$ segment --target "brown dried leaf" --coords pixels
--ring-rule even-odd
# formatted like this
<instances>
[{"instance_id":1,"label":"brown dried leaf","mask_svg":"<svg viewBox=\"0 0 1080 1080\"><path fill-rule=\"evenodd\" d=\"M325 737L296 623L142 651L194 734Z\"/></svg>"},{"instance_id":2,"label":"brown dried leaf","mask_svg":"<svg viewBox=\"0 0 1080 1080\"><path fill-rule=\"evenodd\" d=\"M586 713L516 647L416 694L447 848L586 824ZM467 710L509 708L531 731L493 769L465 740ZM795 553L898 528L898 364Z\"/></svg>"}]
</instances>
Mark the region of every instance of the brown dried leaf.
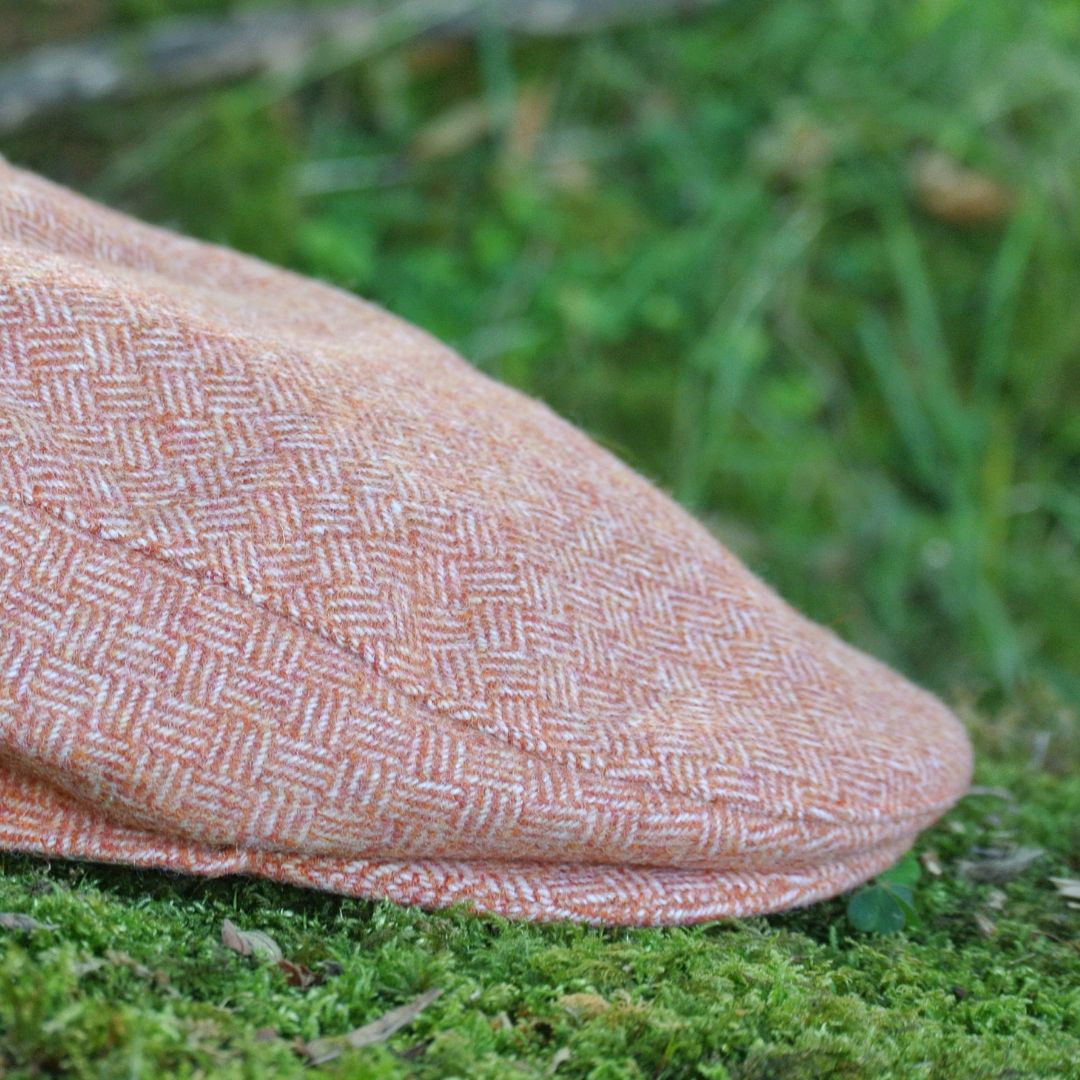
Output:
<instances>
[{"instance_id":1,"label":"brown dried leaf","mask_svg":"<svg viewBox=\"0 0 1080 1080\"><path fill-rule=\"evenodd\" d=\"M319 977L304 965L283 958L277 964L278 969L284 973L288 985L302 989L307 989L319 981Z\"/></svg>"},{"instance_id":2,"label":"brown dried leaf","mask_svg":"<svg viewBox=\"0 0 1080 1080\"><path fill-rule=\"evenodd\" d=\"M27 915L19 913L0 913L0 928L29 932L43 930L54 930L58 927L54 924L44 923Z\"/></svg>"},{"instance_id":3,"label":"brown dried leaf","mask_svg":"<svg viewBox=\"0 0 1080 1080\"><path fill-rule=\"evenodd\" d=\"M955 225L972 225L1000 219L1011 211L1016 201L1014 193L991 177L963 166L947 155L939 151L919 153L913 160L910 169L910 178L921 206L936 217Z\"/></svg>"},{"instance_id":4,"label":"brown dried leaf","mask_svg":"<svg viewBox=\"0 0 1080 1080\"><path fill-rule=\"evenodd\" d=\"M303 1045L303 1051L312 1065L324 1063L336 1059L348 1048L359 1048L384 1041L411 1022L443 993L439 987L420 995L412 1001L390 1011L373 1021L343 1036L325 1038L314 1040Z\"/></svg>"},{"instance_id":5,"label":"brown dried leaf","mask_svg":"<svg viewBox=\"0 0 1080 1080\"><path fill-rule=\"evenodd\" d=\"M222 924L221 945L243 956L250 956L276 963L282 962L283 954L277 943L267 934L259 930L242 931L226 918Z\"/></svg>"}]
</instances>

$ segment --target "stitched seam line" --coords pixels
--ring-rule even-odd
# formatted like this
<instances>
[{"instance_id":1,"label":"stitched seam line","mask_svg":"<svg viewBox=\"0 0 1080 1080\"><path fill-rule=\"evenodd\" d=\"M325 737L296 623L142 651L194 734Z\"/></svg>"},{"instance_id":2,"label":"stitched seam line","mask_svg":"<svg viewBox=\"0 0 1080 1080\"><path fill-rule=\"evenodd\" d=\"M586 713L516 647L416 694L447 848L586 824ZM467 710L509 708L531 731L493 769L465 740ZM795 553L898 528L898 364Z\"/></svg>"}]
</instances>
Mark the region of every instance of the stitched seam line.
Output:
<instances>
[{"instance_id":1,"label":"stitched seam line","mask_svg":"<svg viewBox=\"0 0 1080 1080\"><path fill-rule=\"evenodd\" d=\"M247 859L264 857L313 869L323 863L364 864L374 866L398 865L403 867L441 865L471 867L491 866L503 869L536 868L547 871L568 870L577 873L596 871L601 874L625 870L631 873L659 872L707 878L747 875L798 875L824 871L869 857L871 851L861 849L835 854L820 863L797 864L770 870L737 869L712 869L704 867L682 867L659 864L611 864L549 863L525 860L474 860L433 857L410 859L397 859L357 856L305 855L280 849L259 849L219 846L170 834L159 833L111 819L106 815L95 815L104 826L124 834L122 838L134 841L165 842L196 851L227 857L233 853ZM9 763L0 763L0 790L2 792L5 770L8 777L47 787L63 799L68 799L81 809L85 806L78 798L40 777L4 766ZM885 846L911 845L914 833L888 839Z\"/></svg>"},{"instance_id":2,"label":"stitched seam line","mask_svg":"<svg viewBox=\"0 0 1080 1080\"><path fill-rule=\"evenodd\" d=\"M354 661L363 662L363 658L320 628L306 621L265 606L203 568L187 566L182 559L164 559L122 539L102 536L100 529L68 511L58 510L16 493L9 493L0 498L0 506L13 503L62 525L76 529L98 543L108 544L222 590L267 615L312 635ZM764 810L751 800L722 796L703 800L690 793L682 793L662 787L606 777L601 770L562 765L567 771L642 790L656 792L671 800L711 805L737 805L756 813L762 821L817 823L823 820L819 815L786 815ZM524 749L470 724L464 723L451 713L434 708L388 675L367 667L368 677L373 681L380 681L424 715L443 718L468 736L509 750L523 759L542 759L541 753ZM937 802L920 811L880 818L836 815L833 823L866 826L922 820L944 811L955 802L951 799Z\"/></svg>"}]
</instances>

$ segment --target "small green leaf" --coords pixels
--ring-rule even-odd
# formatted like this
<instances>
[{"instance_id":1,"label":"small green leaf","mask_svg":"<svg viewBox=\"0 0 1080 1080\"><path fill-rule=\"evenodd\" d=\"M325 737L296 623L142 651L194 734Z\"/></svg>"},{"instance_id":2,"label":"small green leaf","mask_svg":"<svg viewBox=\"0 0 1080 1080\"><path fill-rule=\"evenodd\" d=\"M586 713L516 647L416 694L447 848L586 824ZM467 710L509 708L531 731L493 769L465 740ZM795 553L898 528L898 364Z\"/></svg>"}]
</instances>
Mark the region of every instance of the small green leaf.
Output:
<instances>
[{"instance_id":1,"label":"small green leaf","mask_svg":"<svg viewBox=\"0 0 1080 1080\"><path fill-rule=\"evenodd\" d=\"M914 904L914 887L921 874L921 868L913 853L909 852L893 866L877 877L873 883L857 892L849 902L847 914L850 922L860 931L884 934L893 933L907 926L917 926L922 924Z\"/></svg>"},{"instance_id":2,"label":"small green leaf","mask_svg":"<svg viewBox=\"0 0 1080 1080\"><path fill-rule=\"evenodd\" d=\"M907 887L909 893L921 876L921 868L913 852L908 852L895 864L876 878L878 882Z\"/></svg>"},{"instance_id":3,"label":"small green leaf","mask_svg":"<svg viewBox=\"0 0 1080 1080\"><path fill-rule=\"evenodd\" d=\"M849 921L860 931L884 934L894 933L902 929L905 924L905 912L900 900L890 890L879 885L871 885L860 890L852 896L848 904L847 913Z\"/></svg>"},{"instance_id":4,"label":"small green leaf","mask_svg":"<svg viewBox=\"0 0 1080 1080\"><path fill-rule=\"evenodd\" d=\"M895 883L887 879L883 879L879 878L875 883L898 899L901 905L912 906L913 902L913 892L911 888L905 885Z\"/></svg>"},{"instance_id":5,"label":"small green leaf","mask_svg":"<svg viewBox=\"0 0 1080 1080\"><path fill-rule=\"evenodd\" d=\"M906 927L921 927L922 921L914 904L913 893L911 889L905 886L894 885L889 883L882 883L881 887L883 887L895 897L904 914Z\"/></svg>"}]
</instances>

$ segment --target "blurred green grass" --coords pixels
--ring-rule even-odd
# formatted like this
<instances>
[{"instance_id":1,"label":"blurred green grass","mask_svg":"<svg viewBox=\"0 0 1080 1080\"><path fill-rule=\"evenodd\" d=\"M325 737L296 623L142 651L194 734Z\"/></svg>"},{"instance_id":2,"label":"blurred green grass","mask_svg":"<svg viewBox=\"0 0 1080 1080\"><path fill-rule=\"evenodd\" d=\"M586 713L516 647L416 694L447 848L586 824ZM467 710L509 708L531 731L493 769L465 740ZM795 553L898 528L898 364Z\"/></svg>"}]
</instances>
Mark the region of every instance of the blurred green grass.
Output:
<instances>
[{"instance_id":1,"label":"blurred green grass","mask_svg":"<svg viewBox=\"0 0 1080 1080\"><path fill-rule=\"evenodd\" d=\"M1080 322L1073 313L1080 293L1080 9L1068 3L737 2L708 16L554 42L518 42L491 28L472 44L386 48L311 80L258 80L192 96L80 110L3 141L8 156L142 215L297 268L367 295L456 345L473 363L547 401L676 495L798 606L939 691L994 711L1021 693L1044 727L1080 701ZM1005 187L1015 204L982 220L948 220L929 209L911 175L927 151L945 154ZM72 4L70 26L137 25L164 15L222 8L220 0ZM54 4L21 4L24 47L57 21Z\"/></svg>"}]
</instances>

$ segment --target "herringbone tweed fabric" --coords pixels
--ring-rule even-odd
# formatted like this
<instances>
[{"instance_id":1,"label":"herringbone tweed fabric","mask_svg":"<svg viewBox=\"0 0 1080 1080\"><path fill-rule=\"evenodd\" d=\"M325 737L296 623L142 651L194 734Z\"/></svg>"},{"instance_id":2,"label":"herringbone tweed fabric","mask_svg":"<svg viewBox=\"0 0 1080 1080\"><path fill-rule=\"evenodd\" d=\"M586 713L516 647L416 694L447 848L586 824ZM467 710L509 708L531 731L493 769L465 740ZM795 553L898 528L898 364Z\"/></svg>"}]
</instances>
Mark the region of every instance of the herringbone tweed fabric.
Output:
<instances>
[{"instance_id":1,"label":"herringbone tweed fabric","mask_svg":"<svg viewBox=\"0 0 1080 1080\"><path fill-rule=\"evenodd\" d=\"M425 333L356 298L243 257L142 225L0 162L0 847L213 874L240 871L347 893L436 906L461 901L513 916L635 923L670 923L783 908L840 892L890 864L968 785L971 752L960 725L938 701L791 610L675 504L541 405L486 379Z\"/></svg>"}]
</instances>

